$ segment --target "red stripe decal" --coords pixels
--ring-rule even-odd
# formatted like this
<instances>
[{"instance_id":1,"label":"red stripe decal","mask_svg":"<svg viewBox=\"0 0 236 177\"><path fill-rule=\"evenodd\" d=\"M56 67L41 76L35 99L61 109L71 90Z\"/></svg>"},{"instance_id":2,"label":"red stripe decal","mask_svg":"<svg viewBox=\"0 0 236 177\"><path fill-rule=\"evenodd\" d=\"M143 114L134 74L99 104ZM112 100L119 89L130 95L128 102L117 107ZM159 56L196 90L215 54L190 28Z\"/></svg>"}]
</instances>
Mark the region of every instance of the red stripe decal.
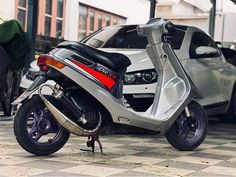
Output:
<instances>
[{"instance_id":1,"label":"red stripe decal","mask_svg":"<svg viewBox=\"0 0 236 177\"><path fill-rule=\"evenodd\" d=\"M113 89L111 88L115 85L115 81L111 78L97 71L92 69L85 65L75 60L71 60L72 62L78 66L86 71L97 79L101 82L107 87L110 89Z\"/></svg>"}]
</instances>

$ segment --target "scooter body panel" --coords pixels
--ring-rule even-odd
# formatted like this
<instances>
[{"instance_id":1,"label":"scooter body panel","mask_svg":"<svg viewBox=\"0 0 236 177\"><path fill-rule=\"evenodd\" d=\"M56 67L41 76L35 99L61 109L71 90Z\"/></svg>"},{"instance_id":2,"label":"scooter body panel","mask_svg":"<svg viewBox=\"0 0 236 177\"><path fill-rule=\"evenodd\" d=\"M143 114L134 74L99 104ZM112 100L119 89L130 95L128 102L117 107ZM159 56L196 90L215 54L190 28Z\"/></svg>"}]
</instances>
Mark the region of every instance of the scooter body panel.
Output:
<instances>
[{"instance_id":1,"label":"scooter body panel","mask_svg":"<svg viewBox=\"0 0 236 177\"><path fill-rule=\"evenodd\" d=\"M159 25L153 24L148 24L144 31L147 35L147 39L149 40L149 44L147 48L148 53L153 63L158 74L158 79L156 92L153 104L150 107L146 112L142 113L131 110L126 108L123 103L124 103L123 99L115 97L110 88L104 87L100 80L83 67L73 62L73 57L78 56L78 54L68 49L62 48L58 48L47 54L65 64L65 67L59 69L49 64L47 64L73 81L90 94L104 106L111 114L113 122L123 124L139 127L155 131L160 131L165 132L174 122L179 115L196 95L192 88L187 76L173 51L168 43L163 43L160 36L164 30L158 27L157 31L155 33L151 33L153 27L155 28ZM98 65L91 60L91 63ZM160 23L165 23L164 21L160 21ZM70 55L67 55L69 51ZM141 26L139 30L143 27Z\"/></svg>"},{"instance_id":2,"label":"scooter body panel","mask_svg":"<svg viewBox=\"0 0 236 177\"><path fill-rule=\"evenodd\" d=\"M15 102L16 105L26 99L37 89L39 96L35 96L23 103L18 112L14 124L14 131L20 145L29 152L38 155L48 155L57 151L63 146L69 137L69 132L79 136L88 136L87 146L92 148L93 153L96 140L98 143L102 154L103 153L102 146L99 140L99 134L102 127L102 121L108 121L108 126L110 121L121 124L125 124L146 129L160 132L164 132L167 139L172 146L180 150L192 150L199 146L205 138L207 130L207 117L202 107L192 100L198 95L192 82L187 75L167 40L165 37L172 26L170 22L160 19L151 19L146 25L140 25L137 29L138 33L148 38L149 45L147 47L147 51L158 75L156 91L153 103L146 112L142 113L133 111L125 106L122 94L122 82L126 69L130 65L130 60L124 55L113 53L105 53L85 45L72 43L60 45L48 54L39 56L37 63L43 73L42 77L37 78L36 82L21 96ZM54 135L60 139L53 138L54 142L49 144L46 139L46 145L42 143L36 143L42 136L46 135L52 131L58 132L59 127L64 133ZM50 97L45 96L42 90L47 87L53 92ZM48 80L56 81L55 85L44 83ZM35 109L40 100L43 108ZM58 125L58 128L51 127L51 121ZM110 113L112 121L106 117ZM32 130L28 132L28 122ZM104 122L104 128L106 128L106 122ZM44 123L42 127L40 121ZM52 118L56 119L56 123Z\"/></svg>"},{"instance_id":3,"label":"scooter body panel","mask_svg":"<svg viewBox=\"0 0 236 177\"><path fill-rule=\"evenodd\" d=\"M75 82L100 102L110 113L112 117L113 122L118 123L130 125L147 129L157 131L161 131L165 132L172 124L175 120L178 115L183 111L186 105L191 101L193 96L189 97L190 93L190 85L187 81L187 87L185 83L177 74L174 69L171 65L170 61L163 61L164 68L163 70L163 77L164 83L161 88L162 93L156 95L156 100L160 95L160 103L155 103L144 113L139 113L126 108L123 103L123 99L118 99L111 94L110 91L99 85L89 73L80 68L68 59L62 59L61 61L65 63L66 67L62 69L57 70ZM157 107L160 109L155 109L154 104L162 104ZM180 69L181 74L178 75L184 75L183 71ZM55 52L53 55L58 56Z\"/></svg>"}]
</instances>

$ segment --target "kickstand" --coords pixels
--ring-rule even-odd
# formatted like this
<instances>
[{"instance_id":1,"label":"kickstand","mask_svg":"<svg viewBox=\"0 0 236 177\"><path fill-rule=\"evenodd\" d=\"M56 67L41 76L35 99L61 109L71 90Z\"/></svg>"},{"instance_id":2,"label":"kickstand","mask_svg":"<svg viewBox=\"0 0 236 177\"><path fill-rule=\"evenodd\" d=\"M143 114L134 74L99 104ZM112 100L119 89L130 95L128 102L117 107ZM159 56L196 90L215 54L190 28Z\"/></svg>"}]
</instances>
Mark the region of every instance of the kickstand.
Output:
<instances>
[{"instance_id":1,"label":"kickstand","mask_svg":"<svg viewBox=\"0 0 236 177\"><path fill-rule=\"evenodd\" d=\"M83 151L89 151L94 152L95 148L95 142L97 141L98 144L100 149L101 154L104 155L103 152L103 150L102 145L99 138L99 134L98 133L94 133L96 134L93 134L89 136L88 135L87 147L91 147L91 150L81 149Z\"/></svg>"}]
</instances>

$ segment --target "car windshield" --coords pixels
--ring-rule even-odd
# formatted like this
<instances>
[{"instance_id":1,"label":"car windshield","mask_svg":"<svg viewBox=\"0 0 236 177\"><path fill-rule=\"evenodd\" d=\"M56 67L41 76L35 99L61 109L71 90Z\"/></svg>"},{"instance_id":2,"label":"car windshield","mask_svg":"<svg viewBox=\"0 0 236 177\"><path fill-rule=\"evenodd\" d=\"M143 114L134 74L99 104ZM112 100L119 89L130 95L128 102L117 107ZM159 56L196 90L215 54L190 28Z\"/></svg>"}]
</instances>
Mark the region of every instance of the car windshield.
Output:
<instances>
[{"instance_id":1,"label":"car windshield","mask_svg":"<svg viewBox=\"0 0 236 177\"><path fill-rule=\"evenodd\" d=\"M137 35L136 25L132 25L128 26L114 26L102 29L94 33L83 40L81 42L92 47L97 48L119 48L138 49L145 49L147 44L148 44L147 40L145 37L141 37Z\"/></svg>"},{"instance_id":2,"label":"car windshield","mask_svg":"<svg viewBox=\"0 0 236 177\"><path fill-rule=\"evenodd\" d=\"M102 29L92 34L81 41L83 43L94 48L115 48L134 49L145 49L148 43L147 39L144 37L138 36L137 31L136 29L137 25L128 25L126 26L113 26ZM186 29L186 27L177 26L176 30L168 35L167 38L171 45L174 50L179 50L182 44Z\"/></svg>"}]
</instances>

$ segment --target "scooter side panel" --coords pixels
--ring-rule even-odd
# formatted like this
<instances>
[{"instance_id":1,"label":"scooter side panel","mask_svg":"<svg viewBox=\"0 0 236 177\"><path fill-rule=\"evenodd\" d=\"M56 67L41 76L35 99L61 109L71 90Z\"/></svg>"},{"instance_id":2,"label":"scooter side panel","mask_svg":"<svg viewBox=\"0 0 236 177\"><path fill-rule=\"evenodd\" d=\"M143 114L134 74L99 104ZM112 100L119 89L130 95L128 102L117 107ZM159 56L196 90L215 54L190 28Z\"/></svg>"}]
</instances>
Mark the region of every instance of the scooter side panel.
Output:
<instances>
[{"instance_id":1,"label":"scooter side panel","mask_svg":"<svg viewBox=\"0 0 236 177\"><path fill-rule=\"evenodd\" d=\"M145 116L142 114L129 110L121 104L122 100L121 99L117 99L113 96L106 90L101 87L91 80L80 73L76 71L69 67L66 67L60 70L60 71L87 91L99 101L99 102L103 104L110 113L114 122L116 123L120 123L130 125L147 129L155 131L165 131L166 129L167 128L163 129L162 127L168 127L172 124L175 119L176 118L172 119L174 120L168 119L168 121L164 121L160 119L158 119L150 115L149 116Z\"/></svg>"}]
</instances>

